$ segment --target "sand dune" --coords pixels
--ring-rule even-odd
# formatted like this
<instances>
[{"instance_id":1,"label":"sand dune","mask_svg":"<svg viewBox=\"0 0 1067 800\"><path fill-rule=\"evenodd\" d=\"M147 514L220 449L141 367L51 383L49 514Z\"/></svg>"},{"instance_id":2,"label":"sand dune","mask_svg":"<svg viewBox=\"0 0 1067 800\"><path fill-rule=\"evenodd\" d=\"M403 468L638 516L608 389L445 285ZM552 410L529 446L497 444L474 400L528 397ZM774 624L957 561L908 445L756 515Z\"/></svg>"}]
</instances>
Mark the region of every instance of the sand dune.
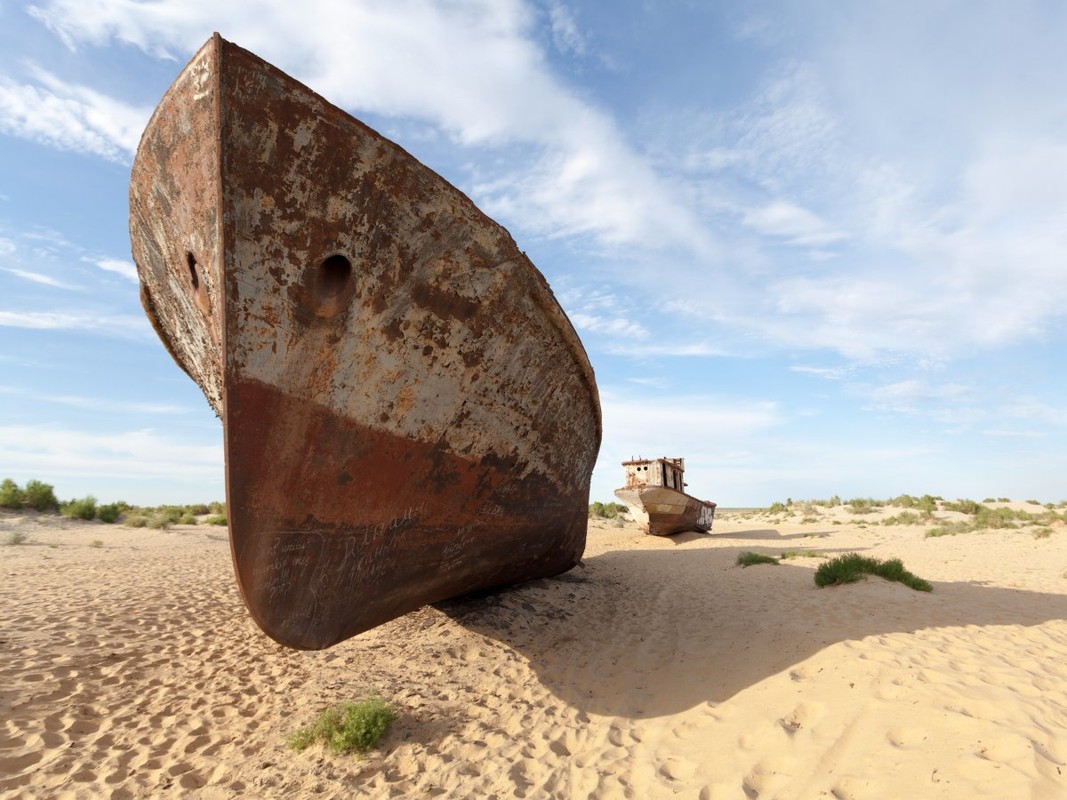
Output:
<instances>
[{"instance_id":1,"label":"sand dune","mask_svg":"<svg viewBox=\"0 0 1067 800\"><path fill-rule=\"evenodd\" d=\"M155 531L11 515L0 516L0 542L13 530L28 533L28 543L0 547L0 796L17 798L260 797L735 798L1067 798L1067 529L1037 539L1026 529L926 538L922 527L864 525L851 517L826 513L813 524L725 514L711 536L643 537L632 527L594 521L583 568L501 593L420 610L322 653L287 652L261 634L244 611L233 578L224 531L204 526ZM313 748L298 754L285 747L286 736L327 705L375 690L395 704L400 716L379 750L360 760ZM817 558L790 559L777 566L736 567L743 549L777 555L785 548L897 557L936 587L930 595L878 580L818 590L812 580Z\"/></svg>"}]
</instances>

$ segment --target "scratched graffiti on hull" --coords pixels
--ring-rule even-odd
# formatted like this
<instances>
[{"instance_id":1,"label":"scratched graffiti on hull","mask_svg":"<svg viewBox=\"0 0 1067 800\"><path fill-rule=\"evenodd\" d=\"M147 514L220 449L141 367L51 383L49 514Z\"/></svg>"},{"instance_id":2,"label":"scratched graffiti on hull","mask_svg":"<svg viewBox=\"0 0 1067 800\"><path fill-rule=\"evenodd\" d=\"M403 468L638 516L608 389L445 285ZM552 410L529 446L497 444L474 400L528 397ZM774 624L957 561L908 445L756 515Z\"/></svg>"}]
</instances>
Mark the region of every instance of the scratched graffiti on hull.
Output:
<instances>
[{"instance_id":1,"label":"scratched graffiti on hull","mask_svg":"<svg viewBox=\"0 0 1067 800\"><path fill-rule=\"evenodd\" d=\"M229 530L237 580L249 612L268 635L288 646L317 650L432 601L566 571L578 562L584 549L589 482L601 438L600 408L593 371L580 341L543 277L502 227L482 213L465 195L400 148L271 65L216 35L195 55L163 97L142 137L130 180L130 232L145 311L171 355L200 387L223 423Z\"/></svg>"}]
</instances>

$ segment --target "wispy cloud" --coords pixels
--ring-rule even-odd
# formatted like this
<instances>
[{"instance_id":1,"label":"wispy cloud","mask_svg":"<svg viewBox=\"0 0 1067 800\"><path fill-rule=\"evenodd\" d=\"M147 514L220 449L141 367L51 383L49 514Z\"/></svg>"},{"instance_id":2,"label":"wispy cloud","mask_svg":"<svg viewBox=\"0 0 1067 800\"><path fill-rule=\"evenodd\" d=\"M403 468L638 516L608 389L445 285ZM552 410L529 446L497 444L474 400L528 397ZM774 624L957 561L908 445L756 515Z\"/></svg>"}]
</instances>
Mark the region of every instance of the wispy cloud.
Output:
<instances>
[{"instance_id":1,"label":"wispy cloud","mask_svg":"<svg viewBox=\"0 0 1067 800\"><path fill-rule=\"evenodd\" d=\"M122 432L103 434L53 427L1 426L0 431L0 474L19 474L42 475L56 478L94 476L100 479L109 478L217 481L222 471L223 457L221 444L193 444L151 429L130 430Z\"/></svg>"},{"instance_id":2,"label":"wispy cloud","mask_svg":"<svg viewBox=\"0 0 1067 800\"><path fill-rule=\"evenodd\" d=\"M751 210L744 215L742 223L763 234L784 239L791 244L807 246L823 246L839 241L846 237L843 233L833 230L815 214L790 202L782 200L776 200L765 206Z\"/></svg>"},{"instance_id":3,"label":"wispy cloud","mask_svg":"<svg viewBox=\"0 0 1067 800\"><path fill-rule=\"evenodd\" d=\"M149 114L151 109L132 106L84 86L67 82L44 70L32 69L33 83L19 83L7 77L0 76L0 132L65 150L87 153L120 163L129 163Z\"/></svg>"},{"instance_id":4,"label":"wispy cloud","mask_svg":"<svg viewBox=\"0 0 1067 800\"><path fill-rule=\"evenodd\" d=\"M133 282L139 282L136 266L131 261L106 257L100 258L89 258L83 259L105 271L117 274Z\"/></svg>"},{"instance_id":5,"label":"wispy cloud","mask_svg":"<svg viewBox=\"0 0 1067 800\"><path fill-rule=\"evenodd\" d=\"M49 275L30 271L12 268L0 268L7 272L27 281L56 288L67 290L79 291L83 289L82 287L59 280Z\"/></svg>"},{"instance_id":6,"label":"wispy cloud","mask_svg":"<svg viewBox=\"0 0 1067 800\"><path fill-rule=\"evenodd\" d=\"M8 327L38 330L69 331L82 331L124 338L140 338L154 335L145 318L140 316L107 314L96 315L58 311L12 311L0 310L0 327Z\"/></svg>"},{"instance_id":7,"label":"wispy cloud","mask_svg":"<svg viewBox=\"0 0 1067 800\"><path fill-rule=\"evenodd\" d=\"M0 393L30 399L35 402L42 402L62 405L97 411L119 414L134 414L165 415L186 414L194 411L189 407L170 403L140 402L86 395L62 395L34 392L20 387L0 385Z\"/></svg>"}]
</instances>

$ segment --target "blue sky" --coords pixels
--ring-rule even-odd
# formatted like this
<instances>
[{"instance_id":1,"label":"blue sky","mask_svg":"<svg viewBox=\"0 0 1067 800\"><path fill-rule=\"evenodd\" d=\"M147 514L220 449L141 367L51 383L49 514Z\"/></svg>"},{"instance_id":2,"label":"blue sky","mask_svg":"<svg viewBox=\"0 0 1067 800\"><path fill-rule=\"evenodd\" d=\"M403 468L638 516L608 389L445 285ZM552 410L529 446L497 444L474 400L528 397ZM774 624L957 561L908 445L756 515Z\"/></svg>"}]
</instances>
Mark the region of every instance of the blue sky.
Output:
<instances>
[{"instance_id":1,"label":"blue sky","mask_svg":"<svg viewBox=\"0 0 1067 800\"><path fill-rule=\"evenodd\" d=\"M0 0L0 476L53 482L59 495L148 503L201 501L223 497L221 426L196 386L171 361L140 310L126 224L129 166L147 116L184 63L214 30L279 66L394 140L459 187L506 227L548 279L587 347L601 389L605 437L593 480L592 499L609 500L628 456L684 455L691 492L728 506L764 505L784 498L932 493L952 497L1007 496L1057 502L1067 497L1067 5L1060 2L716 2L515 0L332 2Z\"/></svg>"}]
</instances>

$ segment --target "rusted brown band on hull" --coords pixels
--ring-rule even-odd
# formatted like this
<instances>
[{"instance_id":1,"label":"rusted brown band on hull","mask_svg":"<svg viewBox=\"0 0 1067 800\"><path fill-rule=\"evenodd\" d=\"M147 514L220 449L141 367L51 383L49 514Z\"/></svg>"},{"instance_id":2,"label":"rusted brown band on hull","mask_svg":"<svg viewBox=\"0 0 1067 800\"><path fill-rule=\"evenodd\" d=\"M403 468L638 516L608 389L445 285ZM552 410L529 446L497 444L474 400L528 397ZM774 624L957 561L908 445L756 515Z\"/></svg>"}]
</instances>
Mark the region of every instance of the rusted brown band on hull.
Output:
<instances>
[{"instance_id":1,"label":"rusted brown band on hull","mask_svg":"<svg viewBox=\"0 0 1067 800\"><path fill-rule=\"evenodd\" d=\"M251 381L229 388L227 436L245 435L237 447L230 441L228 470L231 498L241 498L229 508L233 551L240 586L249 609L266 632L282 644L303 649L320 649L425 604L460 594L565 571L577 563L585 546L587 484L562 494L534 474L518 480L512 463L468 460L434 446L387 434L281 393L273 387Z\"/></svg>"}]
</instances>

